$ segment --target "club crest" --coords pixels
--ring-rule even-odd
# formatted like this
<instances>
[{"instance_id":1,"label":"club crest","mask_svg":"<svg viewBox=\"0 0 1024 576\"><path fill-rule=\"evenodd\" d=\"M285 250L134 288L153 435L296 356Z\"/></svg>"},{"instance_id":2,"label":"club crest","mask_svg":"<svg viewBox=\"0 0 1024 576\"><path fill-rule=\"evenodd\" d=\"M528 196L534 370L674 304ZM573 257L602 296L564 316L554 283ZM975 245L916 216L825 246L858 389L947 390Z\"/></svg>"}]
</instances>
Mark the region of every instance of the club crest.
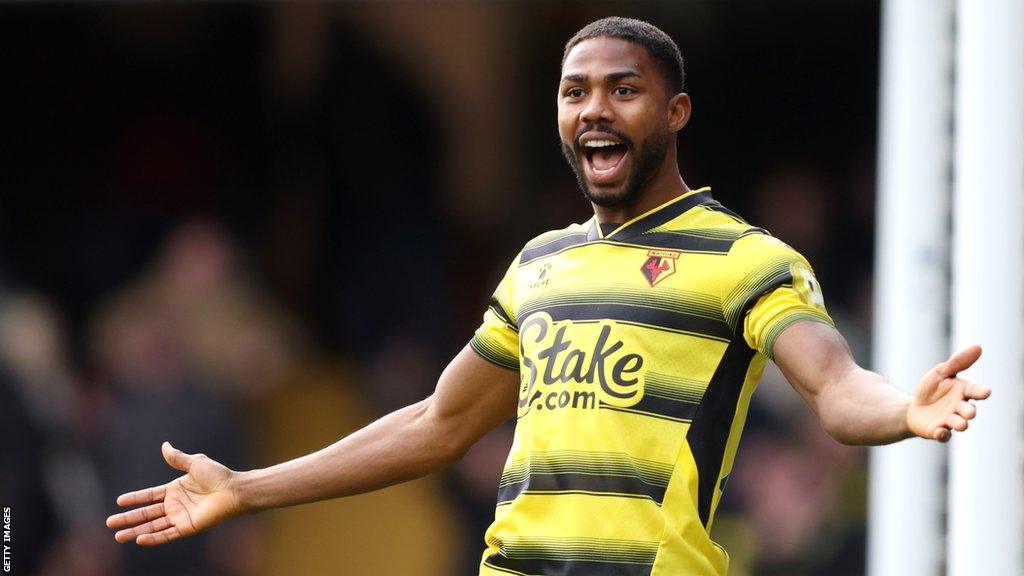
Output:
<instances>
[{"instance_id":1,"label":"club crest","mask_svg":"<svg viewBox=\"0 0 1024 576\"><path fill-rule=\"evenodd\" d=\"M653 287L676 271L676 261L679 256L679 252L656 250L649 250L647 259L641 268L641 271L651 286Z\"/></svg>"}]
</instances>

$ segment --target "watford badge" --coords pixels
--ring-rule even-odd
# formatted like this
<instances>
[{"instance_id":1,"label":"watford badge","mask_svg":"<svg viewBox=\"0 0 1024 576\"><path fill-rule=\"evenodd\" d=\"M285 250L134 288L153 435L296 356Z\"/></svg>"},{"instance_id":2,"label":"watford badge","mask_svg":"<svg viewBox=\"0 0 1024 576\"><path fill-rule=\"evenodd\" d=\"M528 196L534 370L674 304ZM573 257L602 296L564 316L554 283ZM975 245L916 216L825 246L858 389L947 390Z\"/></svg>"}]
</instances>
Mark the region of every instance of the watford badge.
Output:
<instances>
[{"instance_id":1,"label":"watford badge","mask_svg":"<svg viewBox=\"0 0 1024 576\"><path fill-rule=\"evenodd\" d=\"M646 261L641 268L641 271L651 286L653 287L676 271L676 261L679 256L679 252L656 250L650 250Z\"/></svg>"}]
</instances>

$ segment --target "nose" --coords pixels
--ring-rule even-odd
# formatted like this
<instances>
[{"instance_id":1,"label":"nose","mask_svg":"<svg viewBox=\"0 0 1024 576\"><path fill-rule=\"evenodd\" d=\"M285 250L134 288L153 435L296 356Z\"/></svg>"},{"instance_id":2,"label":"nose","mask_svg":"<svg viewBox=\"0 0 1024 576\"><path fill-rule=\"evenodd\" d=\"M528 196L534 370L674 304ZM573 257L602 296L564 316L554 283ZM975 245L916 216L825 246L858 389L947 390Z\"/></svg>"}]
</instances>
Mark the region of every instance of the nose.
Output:
<instances>
[{"instance_id":1,"label":"nose","mask_svg":"<svg viewBox=\"0 0 1024 576\"><path fill-rule=\"evenodd\" d=\"M580 120L586 124L595 124L599 122L610 122L614 121L614 114L603 91L595 90L592 93L586 104L580 113Z\"/></svg>"}]
</instances>

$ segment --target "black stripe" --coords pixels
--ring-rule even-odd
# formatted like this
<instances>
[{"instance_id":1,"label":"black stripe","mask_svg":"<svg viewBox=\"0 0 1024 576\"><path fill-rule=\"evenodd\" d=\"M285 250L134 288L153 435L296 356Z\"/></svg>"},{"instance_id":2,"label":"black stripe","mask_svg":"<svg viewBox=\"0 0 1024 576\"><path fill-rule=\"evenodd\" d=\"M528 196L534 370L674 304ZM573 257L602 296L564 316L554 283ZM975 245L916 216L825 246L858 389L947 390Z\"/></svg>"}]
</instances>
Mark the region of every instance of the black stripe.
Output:
<instances>
[{"instance_id":1,"label":"black stripe","mask_svg":"<svg viewBox=\"0 0 1024 576\"><path fill-rule=\"evenodd\" d=\"M643 218L616 232L611 236L615 239L624 239L638 235L651 229L669 222L697 205L713 202L710 192L700 192L692 195L676 202Z\"/></svg>"},{"instance_id":2,"label":"black stripe","mask_svg":"<svg viewBox=\"0 0 1024 576\"><path fill-rule=\"evenodd\" d=\"M518 326L512 321L510 317L497 299L492 297L489 303L489 306L499 318L515 331L518 331Z\"/></svg>"},{"instance_id":3,"label":"black stripe","mask_svg":"<svg viewBox=\"0 0 1024 576\"><path fill-rule=\"evenodd\" d=\"M740 313L736 318L737 325L734 328L737 338L742 338L742 333L743 329L742 324L744 319L751 309L761 297L783 286L791 286L793 281L792 274L788 272L777 276L759 290L756 290L747 295L743 302Z\"/></svg>"},{"instance_id":4,"label":"black stripe","mask_svg":"<svg viewBox=\"0 0 1024 576\"><path fill-rule=\"evenodd\" d=\"M520 266L537 259L554 253L564 249L570 247L585 243L587 240L587 232L574 232L558 238L547 243L534 247L527 246L522 253L520 260Z\"/></svg>"},{"instance_id":5,"label":"black stripe","mask_svg":"<svg viewBox=\"0 0 1024 576\"><path fill-rule=\"evenodd\" d=\"M628 412L640 412L665 419L677 421L688 422L694 418L699 405L695 403L658 397L646 393L637 404L626 408L621 408L601 402L601 409L618 409Z\"/></svg>"},{"instance_id":6,"label":"black stripe","mask_svg":"<svg viewBox=\"0 0 1024 576\"><path fill-rule=\"evenodd\" d=\"M715 200L705 204L705 207L713 211L725 214L739 222L744 224L748 224L743 217L727 208Z\"/></svg>"},{"instance_id":7,"label":"black stripe","mask_svg":"<svg viewBox=\"0 0 1024 576\"><path fill-rule=\"evenodd\" d=\"M695 234L688 234L682 231L658 232L644 233L631 238L628 243L647 247L677 250L685 252L694 252L718 254L727 254L731 249L734 243L741 238L755 234L766 234L766 230L759 228L750 228L732 238L711 238Z\"/></svg>"},{"instance_id":8,"label":"black stripe","mask_svg":"<svg viewBox=\"0 0 1024 576\"><path fill-rule=\"evenodd\" d=\"M727 441L736 413L737 405L747 371L755 352L740 338L729 344L710 382L704 397L694 417L687 435L687 440L698 471L698 511L702 524L707 526L709 520L711 503L721 470Z\"/></svg>"},{"instance_id":9,"label":"black stripe","mask_svg":"<svg viewBox=\"0 0 1024 576\"><path fill-rule=\"evenodd\" d=\"M492 569L506 574L510 574L514 576L519 576L523 574L521 572L496 566L492 564L485 562L485 565ZM530 574L525 576L531 576Z\"/></svg>"},{"instance_id":10,"label":"black stripe","mask_svg":"<svg viewBox=\"0 0 1024 576\"><path fill-rule=\"evenodd\" d=\"M528 316L537 312L546 312L555 321L572 320L579 321L608 319L644 324L726 340L731 339L734 335L725 321L680 312L627 304L606 304L558 304L546 305L521 311L520 326L524 325Z\"/></svg>"},{"instance_id":11,"label":"black stripe","mask_svg":"<svg viewBox=\"0 0 1024 576\"><path fill-rule=\"evenodd\" d=\"M493 349L489 346L476 335L470 340L470 346L476 354L485 360L502 368L518 372L520 367L517 357L507 356L502 355L499 350Z\"/></svg>"},{"instance_id":12,"label":"black stripe","mask_svg":"<svg viewBox=\"0 0 1024 576\"><path fill-rule=\"evenodd\" d=\"M657 232L637 235L629 239L629 244L639 245L647 247L668 249L686 252L695 252L721 254L727 254L735 241L735 239L715 239L680 233Z\"/></svg>"},{"instance_id":13,"label":"black stripe","mask_svg":"<svg viewBox=\"0 0 1024 576\"><path fill-rule=\"evenodd\" d=\"M611 237L601 237L596 219L592 219L586 231L573 232L536 246L527 245L522 253L519 264L523 265L536 259L556 253L564 249L599 240L628 240L639 245L689 251L716 253L727 252L735 240L720 240L673 234L656 233L652 234L643 234L649 230L667 223L694 207L700 205L714 211L726 214L740 222L746 224L742 217L729 210L713 199L711 192L701 192L688 197L649 215L612 234ZM740 237L753 233L767 233L762 228L751 228ZM641 235L648 236L648 240L638 241L634 238ZM674 239L670 236L682 236Z\"/></svg>"},{"instance_id":14,"label":"black stripe","mask_svg":"<svg viewBox=\"0 0 1024 576\"><path fill-rule=\"evenodd\" d=\"M560 560L522 559L513 560L498 553L494 553L485 560L487 566L503 571L513 570L512 574L519 573L530 575L557 576L650 576L653 564L615 563L577 560L567 561Z\"/></svg>"},{"instance_id":15,"label":"black stripe","mask_svg":"<svg viewBox=\"0 0 1024 576\"><path fill-rule=\"evenodd\" d=\"M498 493L498 503L510 502L523 493L580 492L602 495L648 498L660 506L664 498L666 487L649 484L637 477L606 474L559 473L555 474L532 473L522 481L500 485Z\"/></svg>"}]
</instances>

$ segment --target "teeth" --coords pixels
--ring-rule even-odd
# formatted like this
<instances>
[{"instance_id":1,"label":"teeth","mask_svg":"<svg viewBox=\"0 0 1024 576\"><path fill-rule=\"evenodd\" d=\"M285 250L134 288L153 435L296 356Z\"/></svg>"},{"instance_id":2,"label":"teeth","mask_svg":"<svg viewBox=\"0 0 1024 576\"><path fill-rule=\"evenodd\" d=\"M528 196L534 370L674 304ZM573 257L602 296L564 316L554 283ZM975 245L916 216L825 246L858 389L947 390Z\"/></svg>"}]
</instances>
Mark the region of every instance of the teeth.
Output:
<instances>
[{"instance_id":1,"label":"teeth","mask_svg":"<svg viewBox=\"0 0 1024 576\"><path fill-rule=\"evenodd\" d=\"M608 140L593 140L584 143L584 146L590 148L596 148L614 146L618 145L619 143L614 141Z\"/></svg>"}]
</instances>

